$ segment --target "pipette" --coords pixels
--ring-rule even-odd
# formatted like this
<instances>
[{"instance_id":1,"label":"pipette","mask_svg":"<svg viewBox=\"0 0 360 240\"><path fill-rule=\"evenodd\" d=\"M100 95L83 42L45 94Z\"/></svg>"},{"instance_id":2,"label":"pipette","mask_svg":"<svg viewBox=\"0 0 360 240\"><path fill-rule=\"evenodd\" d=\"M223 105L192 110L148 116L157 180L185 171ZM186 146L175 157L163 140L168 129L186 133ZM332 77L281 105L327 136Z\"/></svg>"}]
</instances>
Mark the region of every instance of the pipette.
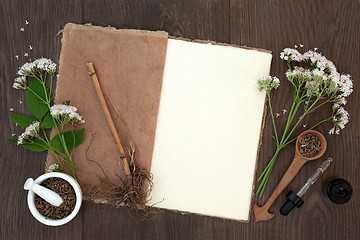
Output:
<instances>
[{"instance_id":1,"label":"pipette","mask_svg":"<svg viewBox=\"0 0 360 240\"><path fill-rule=\"evenodd\" d=\"M289 214L289 213L295 206L299 208L301 207L301 206L304 202L301 198L316 181L320 176L328 167L333 160L330 156L328 159L323 162L320 166L314 173L307 181L298 191L299 192L295 193L291 191L286 196L288 200L287 201L280 210L280 213L285 216Z\"/></svg>"}]
</instances>

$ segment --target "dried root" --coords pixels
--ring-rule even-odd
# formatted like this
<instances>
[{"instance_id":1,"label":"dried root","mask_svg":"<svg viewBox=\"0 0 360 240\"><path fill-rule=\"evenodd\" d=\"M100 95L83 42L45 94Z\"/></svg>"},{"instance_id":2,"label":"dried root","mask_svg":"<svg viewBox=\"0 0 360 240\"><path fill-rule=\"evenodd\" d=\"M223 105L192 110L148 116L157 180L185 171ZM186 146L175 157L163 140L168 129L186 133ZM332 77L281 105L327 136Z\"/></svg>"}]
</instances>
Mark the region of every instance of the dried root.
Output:
<instances>
[{"instance_id":1,"label":"dried root","mask_svg":"<svg viewBox=\"0 0 360 240\"><path fill-rule=\"evenodd\" d=\"M131 179L123 179L119 176L118 176L121 181L120 185L112 183L106 178L100 178L100 185L92 189L86 196L92 199L100 199L110 205L114 207L128 206L134 216L143 220L148 219L155 216L155 214L159 212L159 210L154 210L151 206L147 206L149 196L152 190L153 185L152 178L152 174L148 170L137 167L134 161L135 149L131 144L130 148L125 148L126 152L130 159L130 163Z\"/></svg>"}]
</instances>

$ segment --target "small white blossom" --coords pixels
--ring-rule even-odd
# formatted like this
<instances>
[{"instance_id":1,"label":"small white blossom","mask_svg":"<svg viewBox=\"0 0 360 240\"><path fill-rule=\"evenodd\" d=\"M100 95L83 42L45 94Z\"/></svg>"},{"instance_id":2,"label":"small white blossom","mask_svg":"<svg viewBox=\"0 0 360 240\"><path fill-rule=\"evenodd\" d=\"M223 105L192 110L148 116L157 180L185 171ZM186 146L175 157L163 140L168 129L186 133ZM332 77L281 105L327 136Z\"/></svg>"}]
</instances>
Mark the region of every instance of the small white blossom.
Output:
<instances>
[{"instance_id":1,"label":"small white blossom","mask_svg":"<svg viewBox=\"0 0 360 240\"><path fill-rule=\"evenodd\" d=\"M315 51L317 51L319 49L315 47L314 50Z\"/></svg>"},{"instance_id":2,"label":"small white blossom","mask_svg":"<svg viewBox=\"0 0 360 240\"><path fill-rule=\"evenodd\" d=\"M280 84L280 80L276 77L267 76L263 76L257 83L258 83L258 88L261 92L263 90L270 91L274 88L276 89L278 88Z\"/></svg>"},{"instance_id":3,"label":"small white blossom","mask_svg":"<svg viewBox=\"0 0 360 240\"><path fill-rule=\"evenodd\" d=\"M18 138L17 144L19 145L24 143L24 141L26 141L34 137L38 136L40 127L40 122L36 121L26 128L25 130Z\"/></svg>"},{"instance_id":4,"label":"small white blossom","mask_svg":"<svg viewBox=\"0 0 360 240\"><path fill-rule=\"evenodd\" d=\"M288 79L290 80L290 77L294 77L296 76L300 78L312 79L311 78L312 75L310 70L309 69L305 69L301 67L295 66L293 70L292 71L288 70L285 74Z\"/></svg>"},{"instance_id":5,"label":"small white blossom","mask_svg":"<svg viewBox=\"0 0 360 240\"><path fill-rule=\"evenodd\" d=\"M24 28L20 28L20 32L24 32Z\"/></svg>"},{"instance_id":6,"label":"small white blossom","mask_svg":"<svg viewBox=\"0 0 360 240\"><path fill-rule=\"evenodd\" d=\"M25 20L25 25L28 25L29 24L28 20Z\"/></svg>"},{"instance_id":7,"label":"small white blossom","mask_svg":"<svg viewBox=\"0 0 360 240\"><path fill-rule=\"evenodd\" d=\"M282 112L284 114L288 111L285 109L283 109Z\"/></svg>"},{"instance_id":8,"label":"small white blossom","mask_svg":"<svg viewBox=\"0 0 360 240\"><path fill-rule=\"evenodd\" d=\"M59 165L57 163L53 163L55 164L50 165L47 171L49 173L53 172L57 172L59 169Z\"/></svg>"},{"instance_id":9,"label":"small white blossom","mask_svg":"<svg viewBox=\"0 0 360 240\"><path fill-rule=\"evenodd\" d=\"M297 45L294 46L296 50L298 47Z\"/></svg>"},{"instance_id":10,"label":"small white blossom","mask_svg":"<svg viewBox=\"0 0 360 240\"><path fill-rule=\"evenodd\" d=\"M24 52L24 57L28 57L29 56L27 52L25 54Z\"/></svg>"},{"instance_id":11,"label":"small white blossom","mask_svg":"<svg viewBox=\"0 0 360 240\"><path fill-rule=\"evenodd\" d=\"M26 63L22 66L20 68L17 75L24 76L35 74L34 73L35 70L41 71L45 71L49 73L54 73L56 70L56 65L52 60L44 58L39 58L41 59L36 59L35 61L28 63Z\"/></svg>"},{"instance_id":12,"label":"small white blossom","mask_svg":"<svg viewBox=\"0 0 360 240\"><path fill-rule=\"evenodd\" d=\"M305 46L302 44L300 44L300 48L303 48Z\"/></svg>"},{"instance_id":13,"label":"small white blossom","mask_svg":"<svg viewBox=\"0 0 360 240\"><path fill-rule=\"evenodd\" d=\"M20 99L19 102L19 104L22 104L23 103Z\"/></svg>"},{"instance_id":14,"label":"small white blossom","mask_svg":"<svg viewBox=\"0 0 360 240\"><path fill-rule=\"evenodd\" d=\"M30 44L29 46L29 50L33 50L33 48Z\"/></svg>"},{"instance_id":15,"label":"small white blossom","mask_svg":"<svg viewBox=\"0 0 360 240\"><path fill-rule=\"evenodd\" d=\"M276 114L276 118L277 118L281 115L278 113L274 113Z\"/></svg>"},{"instance_id":16,"label":"small white blossom","mask_svg":"<svg viewBox=\"0 0 360 240\"><path fill-rule=\"evenodd\" d=\"M343 92L342 96L347 97L353 92L353 83L349 74L343 74L340 76L340 80L339 84L342 92Z\"/></svg>"},{"instance_id":17,"label":"small white blossom","mask_svg":"<svg viewBox=\"0 0 360 240\"><path fill-rule=\"evenodd\" d=\"M285 48L280 54L280 58L286 61L294 61L301 62L303 58L301 54L295 49L287 48Z\"/></svg>"},{"instance_id":18,"label":"small white blossom","mask_svg":"<svg viewBox=\"0 0 360 240\"><path fill-rule=\"evenodd\" d=\"M69 122L72 124L82 124L86 122L82 119L82 117L75 111L79 110L77 108L73 106L69 106L64 104L60 105L56 105L52 106L50 110L50 114L56 119L61 122L61 123L66 124Z\"/></svg>"},{"instance_id":19,"label":"small white blossom","mask_svg":"<svg viewBox=\"0 0 360 240\"><path fill-rule=\"evenodd\" d=\"M306 128L307 124L303 124L303 127Z\"/></svg>"},{"instance_id":20,"label":"small white blossom","mask_svg":"<svg viewBox=\"0 0 360 240\"><path fill-rule=\"evenodd\" d=\"M332 134L335 132L337 134L341 133L340 132L340 129L344 129L346 124L349 122L349 113L341 106L337 103L334 103L332 109L333 107L333 116L332 121L334 125L334 126L330 131L329 133Z\"/></svg>"},{"instance_id":21,"label":"small white blossom","mask_svg":"<svg viewBox=\"0 0 360 240\"><path fill-rule=\"evenodd\" d=\"M12 112L14 111L14 108L10 108L9 111Z\"/></svg>"},{"instance_id":22,"label":"small white blossom","mask_svg":"<svg viewBox=\"0 0 360 240\"><path fill-rule=\"evenodd\" d=\"M25 76L19 76L21 77L17 77L14 81L13 88L18 89L26 89L27 87L27 81Z\"/></svg>"},{"instance_id":23,"label":"small white blossom","mask_svg":"<svg viewBox=\"0 0 360 240\"><path fill-rule=\"evenodd\" d=\"M14 133L11 134L12 138L13 137L17 135Z\"/></svg>"},{"instance_id":24,"label":"small white blossom","mask_svg":"<svg viewBox=\"0 0 360 240\"><path fill-rule=\"evenodd\" d=\"M276 77L273 77L272 80L271 87L277 89L278 88L280 84L280 80Z\"/></svg>"},{"instance_id":25,"label":"small white blossom","mask_svg":"<svg viewBox=\"0 0 360 240\"><path fill-rule=\"evenodd\" d=\"M18 60L19 59L19 55L17 55L14 57Z\"/></svg>"}]
</instances>

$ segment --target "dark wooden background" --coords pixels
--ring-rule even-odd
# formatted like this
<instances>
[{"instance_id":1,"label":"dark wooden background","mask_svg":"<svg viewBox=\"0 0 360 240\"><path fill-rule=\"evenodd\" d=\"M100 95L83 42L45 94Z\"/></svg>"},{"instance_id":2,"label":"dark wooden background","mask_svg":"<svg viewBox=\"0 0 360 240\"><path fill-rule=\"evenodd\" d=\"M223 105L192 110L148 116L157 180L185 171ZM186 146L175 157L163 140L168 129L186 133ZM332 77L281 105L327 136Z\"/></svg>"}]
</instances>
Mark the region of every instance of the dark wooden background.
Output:
<instances>
[{"instance_id":1,"label":"dark wooden background","mask_svg":"<svg viewBox=\"0 0 360 240\"><path fill-rule=\"evenodd\" d=\"M360 49L359 44L360 4L359 0L295 1L267 0L200 0L196 1L178 0L165 1L145 0L72 0L62 1L0 0L0 13L1 52L0 59L1 126L0 131L1 138L0 181L1 190L0 205L0 239L355 239L360 239L359 153L360 131L359 121L360 71ZM36 221L29 212L26 203L26 193L23 189L23 183L29 177L35 178L43 173L46 153L34 153L6 142L12 133L21 134L21 130L15 126L8 117L9 109L14 108L15 113L26 113L25 104L20 104L19 100L25 102L24 92L13 90L12 85L18 67L29 60L44 56L58 61L61 47L59 31L67 22L84 23L105 26L109 25L119 28L129 28L167 31L172 35L195 39L202 39L268 49L273 52L272 74L284 79L285 65L278 57L283 48L304 44L306 49L316 47L335 63L340 72L351 73L354 83L354 92L349 98L346 107L350 114L351 121L339 136L327 135L331 125L323 125L317 129L326 134L328 142L328 149L324 157L332 156L335 161L304 198L305 203L300 209L296 209L286 218L278 213L285 200L284 192L271 208L276 213L276 217L270 221L255 224L253 214L250 223L242 223L223 219L193 215L187 215L166 211L150 221L140 221L131 217L126 208L114 209L90 203L84 204L78 216L69 224L59 227L48 227ZM329 200L323 190L326 181L336 177L346 178L352 185L354 192L352 200L345 205L336 205ZM268 187L262 199L255 198L261 205L268 198L292 160L294 149L288 148L281 153L276 164ZM274 144L271 138L272 128L270 119L267 115L262 146L260 150L257 177L274 152ZM275 110L280 113L283 108L289 109L292 93L290 85L284 80L278 90L272 94ZM297 189L311 174L322 161L318 160L307 164L285 191ZM329 113L329 109L305 119L309 123L314 122ZM278 124L284 124L286 116L282 116L277 119ZM30 57L23 57L27 51ZM23 26L25 31L19 32ZM29 51L29 45L34 49ZM18 61L15 55L20 55Z\"/></svg>"}]
</instances>

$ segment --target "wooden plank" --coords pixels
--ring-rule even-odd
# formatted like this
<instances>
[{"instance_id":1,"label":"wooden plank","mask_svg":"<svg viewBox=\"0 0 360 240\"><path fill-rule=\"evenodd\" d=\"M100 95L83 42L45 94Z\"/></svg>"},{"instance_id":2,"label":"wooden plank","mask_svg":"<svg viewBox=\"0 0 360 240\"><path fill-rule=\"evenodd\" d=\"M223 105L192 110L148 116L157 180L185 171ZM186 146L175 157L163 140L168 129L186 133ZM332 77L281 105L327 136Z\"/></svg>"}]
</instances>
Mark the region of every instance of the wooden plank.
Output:
<instances>
[{"instance_id":1,"label":"wooden plank","mask_svg":"<svg viewBox=\"0 0 360 240\"><path fill-rule=\"evenodd\" d=\"M358 105L360 88L356 82L360 75L359 71L360 60L358 39L360 30L357 24L360 20L358 14L360 7L357 1L338 1L332 0L323 2L306 0L301 2L231 0L229 6L229 1L153 1L147 0L111 1L80 0L68 1L1 1L0 16L1 20L0 31L1 64L0 68L1 122L0 133L3 137L0 144L1 158L0 163L1 173L0 184L5 192L0 197L1 206L0 239L96 239L100 238L116 239L120 238L133 239L311 239L360 239L358 206L360 180L358 176L359 140L360 133ZM70 21L79 23L86 22L104 26L110 25L121 28L137 28L153 30L163 29L176 36L205 39L263 48L273 50L274 58L272 66L272 74L282 77L286 68L277 57L282 49L301 43L308 47L317 47L329 58L333 61L340 71L351 73L355 81L354 92L347 105L351 117L350 123L340 136L327 136L329 147L325 155L334 157L334 162L305 197L305 203L300 209L296 209L286 218L277 213L286 199L282 195L270 209L278 215L269 222L254 224L253 220L248 224L208 217L189 215L165 211L151 221L142 222L131 217L125 209L112 209L101 205L84 204L81 212L72 222L62 227L51 228L43 225L34 220L26 206L26 195L22 187L26 178L39 176L43 171L46 154L34 153L6 142L13 132L21 133L8 118L9 108L13 107L15 112L25 113L25 104L18 104L18 100L25 100L25 93L12 90L12 82L16 75L16 68L28 59L22 56L27 51L32 58L44 56L57 60L60 50L60 37L56 37L56 33L65 23ZM324 195L323 182L334 177L343 177L350 181L354 189L353 199L345 205L335 205ZM285 149L280 155L268 187L259 203L265 202L288 167L293 156L293 149ZM260 153L258 175L274 152L274 147L271 137L272 130L269 115L267 115L263 144ZM284 81L277 93L272 95L273 101L277 103L276 112L289 107L287 101L291 95L288 84ZM286 190L295 190L306 180L320 163L321 159L308 164L293 181ZM317 129L325 134L331 126L327 125ZM320 119L322 114L317 114L305 121ZM283 125L286 117L281 117L277 121ZM84 17L82 22L82 5L84 9ZM21 27L25 27L25 32L19 32ZM16 60L15 55L20 55L20 61ZM32 44L34 48L31 52L28 48ZM25 26L26 18L31 24ZM83 214L86 219L82 225Z\"/></svg>"},{"instance_id":2,"label":"wooden plank","mask_svg":"<svg viewBox=\"0 0 360 240\"><path fill-rule=\"evenodd\" d=\"M230 9L231 43L267 49L273 51L272 75L278 76L282 82L280 88L272 94L272 103L275 108L275 112L281 113L282 109L289 110L292 97L292 90L290 85L285 79L284 75L286 68L285 64L279 59L279 55L283 48L303 44L305 49L317 47L328 58L334 62L340 72L350 73L354 81L354 92L349 98L346 107L350 114L350 122L339 136L330 135L326 134L332 126L328 123L316 129L324 134L328 142L328 149L324 156L321 160L314 161L305 166L272 207L269 211L277 214L270 222L254 224L254 217L249 225L240 225L237 230L244 239L358 239L360 236L358 219L360 215L358 208L359 197L355 193L350 202L344 205L337 205L331 202L324 192L325 181L336 177L342 177L348 180L352 184L354 192L360 191L360 179L357 174L359 153L359 115L358 107L360 92L360 87L356 83L360 76L359 66L360 62L359 48L359 25L360 19L358 15L360 8L358 1L336 1L316 2L308 0L299 2L291 1L261 1L231 0ZM291 190L296 191L327 156L333 156L334 162L304 198L305 202L301 209L295 209L289 216L284 217L279 214L279 210L286 200L284 194ZM294 149L291 147L282 151L279 156L263 199L255 198L261 205L268 199L293 159ZM259 176L275 151L275 146L271 136L273 132L270 115L268 113L264 131L263 142L260 152L257 176ZM330 114L330 105L327 110L311 115L303 121L309 125L323 119ZM276 121L279 126L284 127L287 115L281 115ZM296 133L301 132L303 128Z\"/></svg>"},{"instance_id":3,"label":"wooden plank","mask_svg":"<svg viewBox=\"0 0 360 240\"><path fill-rule=\"evenodd\" d=\"M80 22L82 15L82 5L81 0L67 1L18 1L1 1L1 23L0 27L1 37L0 46L1 50L0 63L1 69L0 73L1 111L0 116L1 120L0 133L2 137L0 145L1 152L0 169L0 183L3 193L0 198L1 205L0 212L0 239L82 239L82 228L83 210L70 224L60 227L48 227L35 220L27 206L27 193L23 188L23 184L28 177L35 178L44 173L44 165L46 158L46 153L35 153L5 141L10 138L12 133L21 134L22 130L13 123L8 116L9 108L14 108L14 113L30 113L26 109L25 91L16 90L11 87L16 76L17 69L24 63L39 57L46 57L58 62L60 50L60 36L56 36L58 32L68 21ZM24 57L24 53L28 53L29 57ZM22 33L19 28L25 28ZM19 55L19 59L16 59L15 55ZM30 22L27 26L24 21ZM28 48L31 44L33 49ZM21 105L18 100L23 101Z\"/></svg>"},{"instance_id":4,"label":"wooden plank","mask_svg":"<svg viewBox=\"0 0 360 240\"><path fill-rule=\"evenodd\" d=\"M119 1L109 0L100 1L92 0L85 0L84 9L84 23L92 23L93 25L108 26L119 28L150 30L164 30L173 36L179 36L192 39L212 40L227 43L229 40L229 8L227 0L213 1L214 0L196 1L183 1L179 0L173 1L133 0L129 1L123 0Z\"/></svg>"}]
</instances>

